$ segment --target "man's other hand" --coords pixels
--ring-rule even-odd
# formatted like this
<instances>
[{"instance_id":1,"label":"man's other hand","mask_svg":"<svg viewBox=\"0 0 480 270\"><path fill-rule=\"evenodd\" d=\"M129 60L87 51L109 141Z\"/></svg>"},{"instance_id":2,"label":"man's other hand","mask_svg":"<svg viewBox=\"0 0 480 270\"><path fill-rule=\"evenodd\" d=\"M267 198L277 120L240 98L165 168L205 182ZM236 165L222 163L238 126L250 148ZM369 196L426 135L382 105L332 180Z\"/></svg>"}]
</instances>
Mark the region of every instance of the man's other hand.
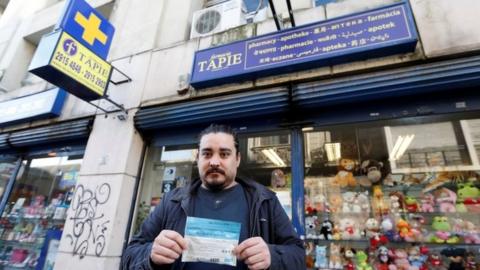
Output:
<instances>
[{"instance_id":1,"label":"man's other hand","mask_svg":"<svg viewBox=\"0 0 480 270\"><path fill-rule=\"evenodd\" d=\"M172 264L175 260L179 258L183 251L187 249L187 241L178 233L174 231L170 230L162 230L159 235L155 239L153 243L150 256L152 262L158 265L167 264Z\"/></svg>"},{"instance_id":2,"label":"man's other hand","mask_svg":"<svg viewBox=\"0 0 480 270\"><path fill-rule=\"evenodd\" d=\"M269 269L271 262L271 256L268 245L265 242L261 237L253 237L245 240L237 246L234 250L234 252L239 259L244 261L248 268L252 270L256 270Z\"/></svg>"}]
</instances>

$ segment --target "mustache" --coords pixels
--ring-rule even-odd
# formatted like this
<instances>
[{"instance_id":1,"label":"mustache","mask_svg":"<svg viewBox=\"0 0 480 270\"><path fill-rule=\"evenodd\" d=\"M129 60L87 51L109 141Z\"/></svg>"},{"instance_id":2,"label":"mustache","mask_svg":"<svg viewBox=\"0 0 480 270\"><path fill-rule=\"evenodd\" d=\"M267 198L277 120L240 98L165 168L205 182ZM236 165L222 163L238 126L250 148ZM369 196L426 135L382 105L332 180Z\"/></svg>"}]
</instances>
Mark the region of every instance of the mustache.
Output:
<instances>
[{"instance_id":1,"label":"mustache","mask_svg":"<svg viewBox=\"0 0 480 270\"><path fill-rule=\"evenodd\" d=\"M207 170L205 174L206 175L213 173L218 173L224 175L225 175L225 171L219 168L212 168L208 170Z\"/></svg>"}]
</instances>

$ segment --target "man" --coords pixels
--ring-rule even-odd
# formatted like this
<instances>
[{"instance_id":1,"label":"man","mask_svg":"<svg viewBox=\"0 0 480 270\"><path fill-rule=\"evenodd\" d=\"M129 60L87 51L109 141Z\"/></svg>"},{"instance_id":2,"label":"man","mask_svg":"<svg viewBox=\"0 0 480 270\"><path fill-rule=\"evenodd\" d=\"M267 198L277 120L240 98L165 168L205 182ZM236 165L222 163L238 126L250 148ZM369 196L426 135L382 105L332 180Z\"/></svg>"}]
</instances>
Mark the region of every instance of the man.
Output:
<instances>
[{"instance_id":1,"label":"man","mask_svg":"<svg viewBox=\"0 0 480 270\"><path fill-rule=\"evenodd\" d=\"M240 163L239 143L235 133L230 127L219 125L211 125L199 134L199 150L197 161L200 178L185 187L176 189L164 195L161 202L142 225L140 233L133 237L124 253L122 260L122 269L178 269L191 270L202 269L206 270L249 269L255 270L266 269L283 269L288 270L305 269L305 253L302 242L298 237L274 193L256 182L237 178L237 169ZM187 249L187 242L183 236L187 216L233 221L241 223L240 241L234 252L238 260L237 267L199 262L181 262L182 252Z\"/></svg>"}]
</instances>

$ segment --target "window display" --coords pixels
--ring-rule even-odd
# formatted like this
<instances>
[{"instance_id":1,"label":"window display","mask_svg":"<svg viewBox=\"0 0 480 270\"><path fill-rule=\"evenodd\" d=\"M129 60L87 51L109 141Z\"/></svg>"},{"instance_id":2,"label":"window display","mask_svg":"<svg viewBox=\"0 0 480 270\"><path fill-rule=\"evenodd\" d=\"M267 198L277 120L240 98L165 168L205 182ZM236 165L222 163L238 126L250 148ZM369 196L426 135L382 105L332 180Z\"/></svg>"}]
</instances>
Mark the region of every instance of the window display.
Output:
<instances>
[{"instance_id":1,"label":"window display","mask_svg":"<svg viewBox=\"0 0 480 270\"><path fill-rule=\"evenodd\" d=\"M72 199L78 173L82 160L79 156L64 156L56 157L42 157L24 160L17 175L16 180L0 219L0 269L35 269L38 263L41 249L45 245L46 232L54 230L62 230L66 217L66 213ZM55 256L52 252L49 256Z\"/></svg>"},{"instance_id":2,"label":"window display","mask_svg":"<svg viewBox=\"0 0 480 270\"><path fill-rule=\"evenodd\" d=\"M305 225L307 252L307 269L445 269L449 267L464 267L448 269L478 269L480 258L480 167L478 155L480 132L478 120L420 118L412 118L388 122L340 126L304 131L305 159Z\"/></svg>"},{"instance_id":3,"label":"window display","mask_svg":"<svg viewBox=\"0 0 480 270\"><path fill-rule=\"evenodd\" d=\"M7 185L10 179L14 173L17 165L16 166L16 161L8 160L4 160L0 159L0 201L3 199L4 193Z\"/></svg>"}]
</instances>

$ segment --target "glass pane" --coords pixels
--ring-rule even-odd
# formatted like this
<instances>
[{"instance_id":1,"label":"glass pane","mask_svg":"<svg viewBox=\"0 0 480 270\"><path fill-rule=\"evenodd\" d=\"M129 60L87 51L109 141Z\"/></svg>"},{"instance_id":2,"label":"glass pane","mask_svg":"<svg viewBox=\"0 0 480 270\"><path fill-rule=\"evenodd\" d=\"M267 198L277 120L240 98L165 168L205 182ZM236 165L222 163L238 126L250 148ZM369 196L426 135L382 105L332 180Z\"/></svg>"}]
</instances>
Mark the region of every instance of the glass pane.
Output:
<instances>
[{"instance_id":1,"label":"glass pane","mask_svg":"<svg viewBox=\"0 0 480 270\"><path fill-rule=\"evenodd\" d=\"M276 194L288 216L291 218L292 212L291 185L291 153L290 134L283 132L278 135L252 135L240 137L240 149L242 160L239 169L239 175L248 177L249 178L271 188Z\"/></svg>"},{"instance_id":2,"label":"glass pane","mask_svg":"<svg viewBox=\"0 0 480 270\"><path fill-rule=\"evenodd\" d=\"M430 256L439 255L441 263L449 267L448 248L454 248L463 252L473 252L477 257L480 240L480 192L478 151L480 147L480 123L479 119L467 120L452 119L440 121L433 118L413 118L387 122L319 128L304 132L305 168L305 220L309 268L342 268L355 260L337 254L340 250L355 249L366 253L365 260L370 265L380 267L379 256L368 256L382 251L381 244L392 252L419 252L423 247L423 258L427 268L431 265L425 260ZM315 261L318 250L326 252L327 260Z\"/></svg>"},{"instance_id":3,"label":"glass pane","mask_svg":"<svg viewBox=\"0 0 480 270\"><path fill-rule=\"evenodd\" d=\"M140 196L138 202L136 217L134 225L134 233L138 232L145 218L152 212L154 208L160 201L163 194L177 187L184 186L192 180L198 177L198 171L196 163L197 149L196 145L181 145L183 146L151 147L148 152L144 169L144 180L142 184Z\"/></svg>"},{"instance_id":4,"label":"glass pane","mask_svg":"<svg viewBox=\"0 0 480 270\"><path fill-rule=\"evenodd\" d=\"M16 162L14 161L0 161L0 201L2 200L4 195L5 189L11 177L15 170L16 166Z\"/></svg>"},{"instance_id":5,"label":"glass pane","mask_svg":"<svg viewBox=\"0 0 480 270\"><path fill-rule=\"evenodd\" d=\"M62 230L66 217L66 213L71 201L82 160L65 157L46 157L24 160L18 174L7 204L1 216L0 227L0 265L6 269L32 269L36 267L38 257L45 241L45 237L48 231L57 230Z\"/></svg>"}]
</instances>

